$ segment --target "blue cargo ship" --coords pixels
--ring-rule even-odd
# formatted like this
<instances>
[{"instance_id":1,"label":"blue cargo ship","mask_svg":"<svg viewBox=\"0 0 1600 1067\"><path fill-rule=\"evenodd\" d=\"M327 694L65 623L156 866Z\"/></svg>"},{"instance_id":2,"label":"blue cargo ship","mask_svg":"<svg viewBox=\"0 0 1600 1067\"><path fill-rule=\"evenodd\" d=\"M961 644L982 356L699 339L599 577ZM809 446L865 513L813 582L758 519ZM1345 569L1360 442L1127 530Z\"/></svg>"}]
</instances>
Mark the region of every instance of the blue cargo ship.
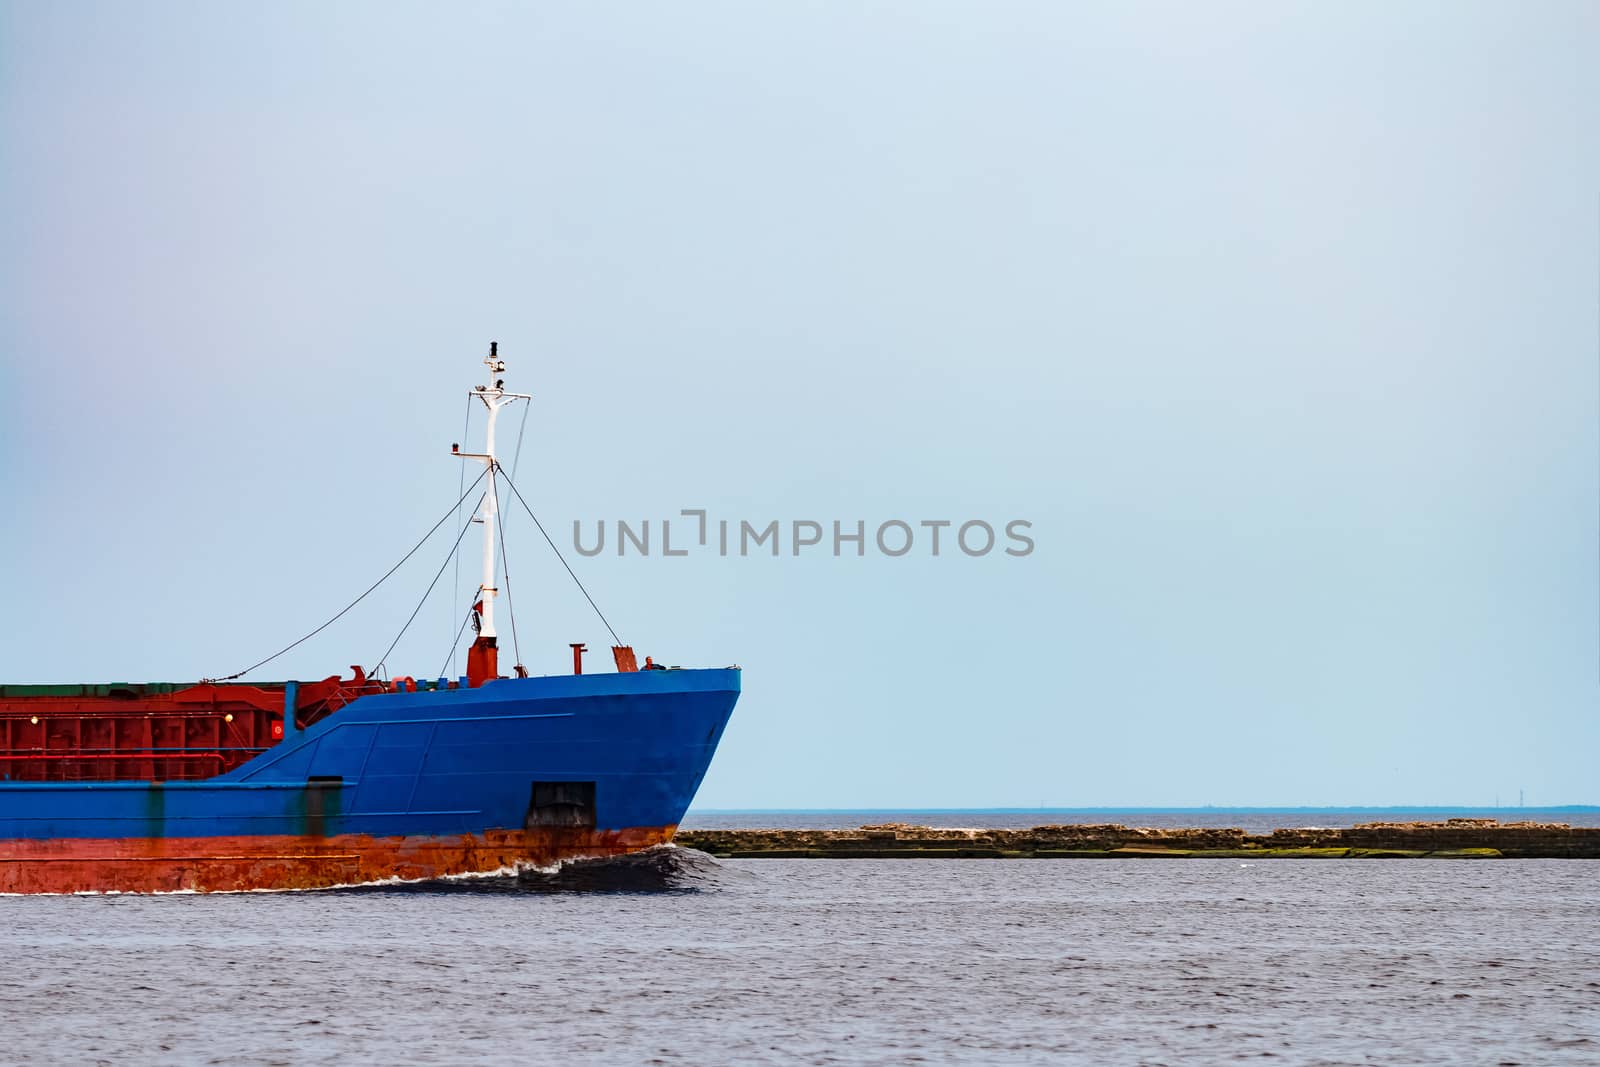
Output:
<instances>
[{"instance_id":1,"label":"blue cargo ship","mask_svg":"<svg viewBox=\"0 0 1600 1067\"><path fill-rule=\"evenodd\" d=\"M639 669L630 646L612 646L616 672L582 673L582 646L574 646L574 675L500 677L494 617L498 481L505 478L493 451L497 409L527 396L504 392L497 350L490 348L490 384L473 390L489 412L484 453L453 453L482 464L485 487L473 522L484 526L484 574L467 617L476 631L460 679L373 678L364 670L311 682L247 683L234 679L181 684L0 687L0 893L209 891L319 888L507 872L579 857L615 855L669 842L706 772L740 693L740 669Z\"/></svg>"}]
</instances>

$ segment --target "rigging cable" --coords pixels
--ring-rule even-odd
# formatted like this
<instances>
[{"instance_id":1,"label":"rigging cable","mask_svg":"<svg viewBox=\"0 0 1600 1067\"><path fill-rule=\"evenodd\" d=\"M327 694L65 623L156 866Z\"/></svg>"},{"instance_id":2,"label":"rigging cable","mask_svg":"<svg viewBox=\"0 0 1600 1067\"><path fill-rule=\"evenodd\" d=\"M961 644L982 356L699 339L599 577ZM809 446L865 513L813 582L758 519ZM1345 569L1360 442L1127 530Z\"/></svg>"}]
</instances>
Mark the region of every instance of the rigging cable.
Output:
<instances>
[{"instance_id":1,"label":"rigging cable","mask_svg":"<svg viewBox=\"0 0 1600 1067\"><path fill-rule=\"evenodd\" d=\"M376 582L343 609L312 631L270 656L236 673L217 679L207 679L207 681L229 681L237 679L276 659L319 633L346 614L382 584L418 551L459 507L459 500L434 525L425 536ZM487 473L487 466L484 472L467 488L461 499L466 498Z\"/></svg>"},{"instance_id":2,"label":"rigging cable","mask_svg":"<svg viewBox=\"0 0 1600 1067\"><path fill-rule=\"evenodd\" d=\"M417 616L450 563L452 557L464 536L475 520L470 520L463 526L451 548L451 554L447 556L416 607L389 647L374 666L371 675L376 676L378 669L385 666L387 657L394 649ZM480 498L479 505L487 495L487 489L484 496ZM486 464L485 473L489 469ZM476 504L473 511L478 510Z\"/></svg>"},{"instance_id":3,"label":"rigging cable","mask_svg":"<svg viewBox=\"0 0 1600 1067\"><path fill-rule=\"evenodd\" d=\"M470 418L473 396L469 393L466 400L463 432L461 440L464 445L469 440ZM459 562L460 556L458 548L454 556L455 564L452 590L459 598ZM458 478L458 494L464 482L465 466L460 466ZM453 643L450 657L446 666L453 669L455 658L455 644ZM458 500L456 511L457 524L460 524L460 501ZM463 493L462 499L466 498Z\"/></svg>"},{"instance_id":4,"label":"rigging cable","mask_svg":"<svg viewBox=\"0 0 1600 1067\"><path fill-rule=\"evenodd\" d=\"M524 414L519 427L519 432L516 447L514 453L512 473L515 474L519 468L520 453L529 412L531 411L531 400L524 404Z\"/></svg>"},{"instance_id":5,"label":"rigging cable","mask_svg":"<svg viewBox=\"0 0 1600 1067\"><path fill-rule=\"evenodd\" d=\"M624 644L578 578L545 529L508 476L506 482L556 555L612 636L617 646ZM502 466L500 473L505 474Z\"/></svg>"},{"instance_id":6,"label":"rigging cable","mask_svg":"<svg viewBox=\"0 0 1600 1067\"><path fill-rule=\"evenodd\" d=\"M514 653L517 667L523 668L511 596L508 555L506 549L506 540L502 518L502 509L496 508L496 519L500 537L500 552L503 575L506 587L507 599L507 612L511 623Z\"/></svg>"},{"instance_id":7,"label":"rigging cable","mask_svg":"<svg viewBox=\"0 0 1600 1067\"><path fill-rule=\"evenodd\" d=\"M474 596L474 605L470 605L466 613L463 617L461 625L453 637L450 651L445 664L441 667L440 677L449 677L445 672L454 662L457 647L459 646L461 637L474 614L476 598Z\"/></svg>"}]
</instances>

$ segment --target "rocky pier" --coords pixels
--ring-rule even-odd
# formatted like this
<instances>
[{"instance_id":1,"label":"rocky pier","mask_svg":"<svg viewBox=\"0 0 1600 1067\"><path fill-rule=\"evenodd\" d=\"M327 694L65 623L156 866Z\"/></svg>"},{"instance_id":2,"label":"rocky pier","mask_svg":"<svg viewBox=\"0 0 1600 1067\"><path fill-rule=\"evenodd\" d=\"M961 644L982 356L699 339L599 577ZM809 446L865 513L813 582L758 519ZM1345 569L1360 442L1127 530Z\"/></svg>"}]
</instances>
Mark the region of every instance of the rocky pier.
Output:
<instances>
[{"instance_id":1,"label":"rocky pier","mask_svg":"<svg viewBox=\"0 0 1600 1067\"><path fill-rule=\"evenodd\" d=\"M1238 828L1151 828L1116 825L1042 825L1027 829L959 829L893 824L863 826L857 829L783 829L679 830L675 843L724 858L995 858L999 859L1120 858L1439 858L1462 859L1527 858L1600 858L1600 827L1573 827L1565 823L1501 822L1490 819L1451 819L1443 822L1367 823L1345 828L1287 828L1253 836Z\"/></svg>"}]
</instances>

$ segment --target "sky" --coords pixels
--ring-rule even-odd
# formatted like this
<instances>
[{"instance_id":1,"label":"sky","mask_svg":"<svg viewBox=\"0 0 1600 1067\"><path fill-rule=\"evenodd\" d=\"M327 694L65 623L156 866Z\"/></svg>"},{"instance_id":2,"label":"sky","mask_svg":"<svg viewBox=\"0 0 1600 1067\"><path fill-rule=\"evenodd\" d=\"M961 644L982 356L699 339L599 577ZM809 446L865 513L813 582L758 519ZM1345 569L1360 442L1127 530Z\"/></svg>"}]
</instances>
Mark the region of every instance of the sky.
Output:
<instances>
[{"instance_id":1,"label":"sky","mask_svg":"<svg viewBox=\"0 0 1600 1067\"><path fill-rule=\"evenodd\" d=\"M1600 9L1591 3L840 3L639 5L0 3L0 680L190 680L236 672L323 622L398 560L459 496L463 416L489 340L499 341L508 387L534 394L514 480L622 639L665 664L743 666L743 696L696 804L706 808L1510 803L1600 803ZM569 641L587 641L602 665L610 637L524 514L506 516L517 656L536 674L570 671ZM251 678L317 678L377 661L448 556L454 521L349 616ZM385 663L391 673L433 677L446 665L477 558L466 552ZM719 521L780 524L780 555L714 551ZM976 519L1000 531L994 551L969 557L948 539ZM706 510L710 545L661 556L662 521L679 547L695 527L683 509ZM614 553L616 520L653 526L652 554ZM912 528L912 551L887 556L872 535L893 519ZM832 554L832 522L868 531L864 555ZM592 559L572 550L575 520L589 543L604 519L614 540ZM794 521L821 523L823 546L792 552ZM1003 552L1014 519L1034 542L1026 556ZM935 557L922 522L951 521Z\"/></svg>"}]
</instances>

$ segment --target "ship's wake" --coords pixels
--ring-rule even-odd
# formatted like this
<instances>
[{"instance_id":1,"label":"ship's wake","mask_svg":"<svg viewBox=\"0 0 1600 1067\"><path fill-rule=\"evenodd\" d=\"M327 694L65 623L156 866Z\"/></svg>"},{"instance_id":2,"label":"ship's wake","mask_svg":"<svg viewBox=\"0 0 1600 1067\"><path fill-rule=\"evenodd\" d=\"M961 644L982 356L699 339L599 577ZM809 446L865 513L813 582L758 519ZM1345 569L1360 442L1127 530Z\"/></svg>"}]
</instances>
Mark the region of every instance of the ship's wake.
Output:
<instances>
[{"instance_id":1,"label":"ship's wake","mask_svg":"<svg viewBox=\"0 0 1600 1067\"><path fill-rule=\"evenodd\" d=\"M537 869L521 872L516 879L518 888L523 891L552 892L623 892L630 893L710 891L725 888L746 876L719 863L709 855L695 849L666 845L616 857L572 860L551 869Z\"/></svg>"},{"instance_id":2,"label":"ship's wake","mask_svg":"<svg viewBox=\"0 0 1600 1067\"><path fill-rule=\"evenodd\" d=\"M570 859L551 866L419 882L357 887L345 891L428 893L480 893L503 894L534 893L687 893L724 890L751 876L724 866L702 851L667 844L620 856Z\"/></svg>"}]
</instances>

